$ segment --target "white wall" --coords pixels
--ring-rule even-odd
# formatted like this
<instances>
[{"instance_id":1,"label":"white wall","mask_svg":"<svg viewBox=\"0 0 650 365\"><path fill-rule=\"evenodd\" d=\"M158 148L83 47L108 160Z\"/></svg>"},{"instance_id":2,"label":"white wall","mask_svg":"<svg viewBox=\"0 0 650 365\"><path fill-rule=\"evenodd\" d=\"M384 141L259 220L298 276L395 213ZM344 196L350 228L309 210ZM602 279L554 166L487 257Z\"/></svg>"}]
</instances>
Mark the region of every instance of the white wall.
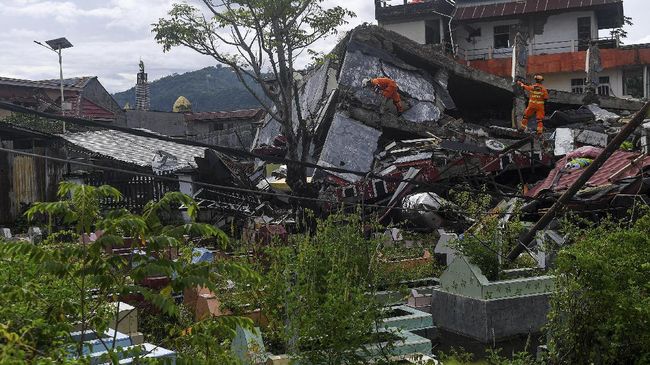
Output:
<instances>
[{"instance_id":1,"label":"white wall","mask_svg":"<svg viewBox=\"0 0 650 365\"><path fill-rule=\"evenodd\" d=\"M544 85L549 89L571 92L571 79L580 78L586 78L586 72L574 72L572 73L560 73L546 74L544 75L545 79ZM599 73L599 77L604 77L608 76L610 79L610 95L620 97L622 97L623 92L622 73L622 69L611 69Z\"/></svg>"},{"instance_id":2,"label":"white wall","mask_svg":"<svg viewBox=\"0 0 650 365\"><path fill-rule=\"evenodd\" d=\"M592 38L598 38L597 20L594 11L584 11L582 12L574 12L550 16L545 23L543 33L538 35L534 35L530 43L535 45L535 54L548 53L559 53L571 51L571 43L566 41L576 41L578 38L578 18L586 17L590 17L592 22L591 31ZM546 49L542 50L542 48L549 48L552 47L557 47L557 49ZM549 45L543 43L553 43L558 41L558 43Z\"/></svg>"},{"instance_id":3,"label":"white wall","mask_svg":"<svg viewBox=\"0 0 650 365\"><path fill-rule=\"evenodd\" d=\"M379 25L385 29L393 31L421 44L425 44L425 23L424 19L419 21L399 23L380 23Z\"/></svg>"},{"instance_id":4,"label":"white wall","mask_svg":"<svg viewBox=\"0 0 650 365\"><path fill-rule=\"evenodd\" d=\"M469 30L462 26L457 26L454 36L455 41L461 49L461 55L463 55L463 50L468 51L468 56L471 55L485 54L488 52L488 48L493 48L494 44L494 27L496 26L520 24L518 19L512 19L508 20L504 20L485 22L471 23L473 24L468 25L475 29L480 28L481 30L481 37L473 37L468 43Z\"/></svg>"},{"instance_id":5,"label":"white wall","mask_svg":"<svg viewBox=\"0 0 650 365\"><path fill-rule=\"evenodd\" d=\"M550 16L545 21L543 33L538 35L532 35L533 38L530 43L538 44L537 48L557 48L555 49L547 49L535 53L559 53L571 51L571 43L562 41L577 40L578 36L577 19L583 17L591 17L592 21L592 37L598 37L597 21L594 11L584 11L580 12L574 12ZM518 19L512 19L508 20L501 20L473 23L468 26L481 29L481 37L474 37L468 42L469 31L464 26L457 26L454 36L455 40L459 47L475 55L487 53L489 48L494 46L494 27L496 26L520 24ZM539 45L547 42L562 42L555 45ZM499 51L495 51L495 58L500 57ZM500 56L509 58L510 54ZM529 27L532 29L532 23Z\"/></svg>"}]
</instances>

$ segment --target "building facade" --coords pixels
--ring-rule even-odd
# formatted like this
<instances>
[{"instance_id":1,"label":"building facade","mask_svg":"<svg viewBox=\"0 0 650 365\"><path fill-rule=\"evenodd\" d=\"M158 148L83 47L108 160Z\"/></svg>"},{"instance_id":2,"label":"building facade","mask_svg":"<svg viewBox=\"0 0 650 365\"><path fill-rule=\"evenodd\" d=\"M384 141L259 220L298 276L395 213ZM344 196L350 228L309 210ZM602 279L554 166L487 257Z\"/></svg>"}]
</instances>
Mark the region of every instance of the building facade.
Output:
<instances>
[{"instance_id":1,"label":"building facade","mask_svg":"<svg viewBox=\"0 0 650 365\"><path fill-rule=\"evenodd\" d=\"M123 123L125 119L124 112L96 77L78 77L63 80L65 102L68 106L67 110L61 110L60 80L45 80L39 81L15 79L0 76L0 100L44 112L61 115L71 116L105 122ZM0 118L11 113L0 111Z\"/></svg>"},{"instance_id":2,"label":"building facade","mask_svg":"<svg viewBox=\"0 0 650 365\"><path fill-rule=\"evenodd\" d=\"M543 73L548 87L556 90L580 93L585 90L587 47L594 41L600 48L603 71L599 73L598 94L619 97L648 98L650 92L648 70L650 63L650 45L623 45L616 31L625 24L623 0L457 0L453 2L446 0L401 1L397 4L384 1L376 1L376 17L381 27L392 30L423 44L441 44L460 62L481 70L507 78L512 76L512 55L515 35L520 32L528 42L528 74Z\"/></svg>"},{"instance_id":3,"label":"building facade","mask_svg":"<svg viewBox=\"0 0 650 365\"><path fill-rule=\"evenodd\" d=\"M265 114L262 109L243 110L216 112L194 112L180 113L136 110L126 110L126 126L130 128L139 128L174 137L182 138L209 144L246 150L250 148L253 140L255 131Z\"/></svg>"}]
</instances>

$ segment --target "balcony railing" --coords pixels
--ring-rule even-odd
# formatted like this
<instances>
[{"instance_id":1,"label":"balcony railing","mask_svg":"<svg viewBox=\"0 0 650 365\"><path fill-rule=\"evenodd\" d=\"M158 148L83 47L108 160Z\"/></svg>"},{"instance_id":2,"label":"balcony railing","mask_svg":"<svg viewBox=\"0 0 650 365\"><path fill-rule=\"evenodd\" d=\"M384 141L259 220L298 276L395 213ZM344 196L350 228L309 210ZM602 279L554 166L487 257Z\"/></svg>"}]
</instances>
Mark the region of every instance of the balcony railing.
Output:
<instances>
[{"instance_id":1,"label":"balcony railing","mask_svg":"<svg viewBox=\"0 0 650 365\"><path fill-rule=\"evenodd\" d=\"M588 48L589 40L563 40L559 41L536 43L532 43L528 45L529 51L529 55L541 55L584 51ZM456 44L455 55L460 58L467 61L476 60L484 60L504 58L508 58L512 57L512 48L495 48L491 47L485 48L478 48L466 49L457 45ZM607 38L600 38L592 40L597 42L600 49L612 48L618 48L620 45L620 40L615 37L609 37Z\"/></svg>"}]
</instances>

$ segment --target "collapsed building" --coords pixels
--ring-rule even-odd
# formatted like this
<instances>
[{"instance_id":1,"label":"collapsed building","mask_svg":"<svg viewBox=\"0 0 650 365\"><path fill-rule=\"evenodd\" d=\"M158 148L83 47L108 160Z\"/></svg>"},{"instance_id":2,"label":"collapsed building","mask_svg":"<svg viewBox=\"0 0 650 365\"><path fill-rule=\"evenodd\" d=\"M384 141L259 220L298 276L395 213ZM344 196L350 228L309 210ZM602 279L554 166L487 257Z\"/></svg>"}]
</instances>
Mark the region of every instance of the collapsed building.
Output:
<instances>
[{"instance_id":1,"label":"collapsed building","mask_svg":"<svg viewBox=\"0 0 650 365\"><path fill-rule=\"evenodd\" d=\"M557 162L566 165L569 152L581 146L604 147L622 127L621 116L610 111L627 115L643 107L639 101L600 97L600 105L583 105L582 95L552 91L547 106L546 132L543 139L535 139L512 128L517 117L513 110L517 96L511 81L457 63L435 47L419 44L400 35L378 27L365 25L355 29L336 47L332 57L303 76L300 94L301 110L313 137L307 160L320 166L309 170L309 181L320 186L320 197L324 200L350 204L367 203L384 206L379 217L389 217L393 208L417 205L422 192L445 194L456 184L466 182L485 184L501 193L518 193L518 186L533 185L546 177ZM282 156L286 149L281 123L267 116L254 141L252 151L262 155ZM400 113L380 94L363 85L364 78L389 77L397 82L405 111ZM278 169L272 174L267 174L268 166L260 161L251 179L261 188L282 191L289 190L283 184L287 169ZM643 155L631 153L615 159L629 160L634 154L634 166L606 181L613 182L637 176L642 172L645 161ZM532 200L548 188L534 187L526 194ZM430 229L438 228L438 219L430 221ZM644 135L640 132L632 142L638 142ZM630 187L645 190L645 185Z\"/></svg>"}]
</instances>

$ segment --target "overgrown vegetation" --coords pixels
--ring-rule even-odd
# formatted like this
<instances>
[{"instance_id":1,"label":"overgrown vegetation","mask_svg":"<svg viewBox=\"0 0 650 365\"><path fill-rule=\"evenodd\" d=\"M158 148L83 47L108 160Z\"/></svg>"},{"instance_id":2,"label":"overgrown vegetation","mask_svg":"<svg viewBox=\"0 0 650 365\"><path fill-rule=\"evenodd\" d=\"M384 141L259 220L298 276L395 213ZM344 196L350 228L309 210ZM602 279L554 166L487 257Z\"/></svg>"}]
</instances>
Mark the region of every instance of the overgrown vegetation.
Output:
<instances>
[{"instance_id":1,"label":"overgrown vegetation","mask_svg":"<svg viewBox=\"0 0 650 365\"><path fill-rule=\"evenodd\" d=\"M470 193L468 189L451 192L451 199L473 224L464 232L462 238L450 244L463 255L468 258L471 263L479 267L488 280L498 280L503 270L513 268L534 266L535 262L528 256L522 255L515 264L505 258L512 248L518 244L518 239L524 228L520 218L519 205L515 201L513 208L495 209L491 196L484 191L480 193Z\"/></svg>"},{"instance_id":2,"label":"overgrown vegetation","mask_svg":"<svg viewBox=\"0 0 650 365\"><path fill-rule=\"evenodd\" d=\"M287 139L287 159L305 162L308 154L299 152L308 150L313 136L312 125L315 121L318 110L303 110L303 104L300 100L301 81L294 76L299 69L298 59L319 40L337 33L337 28L347 22L347 18L355 16L352 12L340 6L326 7L323 0L202 0L202 9L186 3L174 4L167 17L160 19L153 27L156 41L167 51L174 47L183 46L191 49L229 67L270 116L281 124L283 134ZM306 182L306 169L303 164L289 163L287 173L287 183L296 195L317 195ZM263 92L255 92L258 85Z\"/></svg>"},{"instance_id":3,"label":"overgrown vegetation","mask_svg":"<svg viewBox=\"0 0 650 365\"><path fill-rule=\"evenodd\" d=\"M376 329L381 318L381 306L373 296L376 286L380 242L375 239L367 239L363 233L366 226L357 215L336 214L323 221L318 222L316 231L290 236L288 242L276 242L265 249L254 265L263 278L259 286L240 283L227 300L230 305L246 309L260 308L267 323L263 331L267 349L274 353L288 353L294 358L314 364L361 364L367 361L366 345L377 342L378 336Z\"/></svg>"},{"instance_id":4,"label":"overgrown vegetation","mask_svg":"<svg viewBox=\"0 0 650 365\"><path fill-rule=\"evenodd\" d=\"M191 263L191 239L213 237L225 244L227 240L225 234L211 226L197 223L190 223L178 226L164 224L159 214L182 205L187 206L187 214L192 220L196 217L197 205L192 199L182 193L169 193L160 200L148 203L141 216L122 210L103 212L99 206L102 199L120 199L120 192L109 186L94 187L64 182L59 187L60 202L37 203L26 212L30 219L38 215L60 216L65 224L74 228L74 234L84 237L85 243L56 243L53 235L44 246L35 246L28 243L14 242L0 245L1 273L0 289L2 305L0 309L0 363L20 363L24 362L55 363L72 362L71 355L78 359L83 359L82 343L73 341L70 335L72 329L100 334L105 332L111 320L120 321L111 303L128 299L145 303L162 316L179 317L179 309L172 295L188 287L202 286L216 290L216 284L223 277L247 277L250 281L252 274L241 267L224 262ZM250 327L250 320L229 317L192 325L198 330L175 333L193 349L192 358L208 360L229 357L225 346L219 346L232 335L236 325ZM163 276L167 283L161 290L156 290L144 284L149 276ZM126 256L109 254L112 247L127 247L138 251ZM115 360L119 350L111 346L105 360ZM210 331L212 340L208 347L201 336L206 331ZM182 253L178 260L173 260L169 253L175 248ZM98 232L99 238L93 241L88 238L91 232ZM66 231L66 242L71 237Z\"/></svg>"},{"instance_id":5,"label":"overgrown vegetation","mask_svg":"<svg viewBox=\"0 0 650 365\"><path fill-rule=\"evenodd\" d=\"M585 226L571 225L565 229L571 232L570 239L572 246L563 249L558 256L555 272L557 288L551 299L551 310L548 323L549 349L552 356L551 361L556 364L650 364L650 213L644 216L634 223L607 221Z\"/></svg>"}]
</instances>

